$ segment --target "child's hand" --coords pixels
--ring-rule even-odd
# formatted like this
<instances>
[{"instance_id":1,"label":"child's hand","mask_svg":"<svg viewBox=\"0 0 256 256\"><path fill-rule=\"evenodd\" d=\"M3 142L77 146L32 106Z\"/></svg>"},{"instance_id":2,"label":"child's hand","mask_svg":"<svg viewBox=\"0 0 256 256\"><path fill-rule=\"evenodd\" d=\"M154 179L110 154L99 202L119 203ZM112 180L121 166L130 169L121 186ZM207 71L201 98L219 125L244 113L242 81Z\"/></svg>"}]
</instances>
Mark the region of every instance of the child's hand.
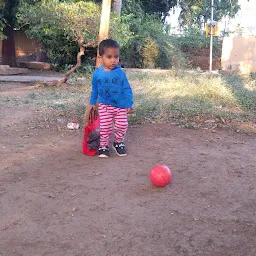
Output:
<instances>
[{"instance_id":1,"label":"child's hand","mask_svg":"<svg viewBox=\"0 0 256 256\"><path fill-rule=\"evenodd\" d=\"M127 110L127 114L132 114L133 113L133 109L129 108L125 109Z\"/></svg>"},{"instance_id":2,"label":"child's hand","mask_svg":"<svg viewBox=\"0 0 256 256\"><path fill-rule=\"evenodd\" d=\"M90 109L96 110L96 105L90 105Z\"/></svg>"}]
</instances>

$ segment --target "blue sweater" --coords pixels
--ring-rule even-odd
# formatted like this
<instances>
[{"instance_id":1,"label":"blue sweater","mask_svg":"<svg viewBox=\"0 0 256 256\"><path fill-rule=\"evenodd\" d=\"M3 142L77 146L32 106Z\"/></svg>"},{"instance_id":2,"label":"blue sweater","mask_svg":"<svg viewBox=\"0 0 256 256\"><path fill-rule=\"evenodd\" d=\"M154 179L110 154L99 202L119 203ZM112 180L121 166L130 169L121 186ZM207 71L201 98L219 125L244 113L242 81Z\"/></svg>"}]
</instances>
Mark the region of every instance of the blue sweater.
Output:
<instances>
[{"instance_id":1,"label":"blue sweater","mask_svg":"<svg viewBox=\"0 0 256 256\"><path fill-rule=\"evenodd\" d=\"M133 108L133 95L132 90L126 76L125 72L118 66L113 69L109 71L104 70L103 66L100 66L94 71L92 79L92 90L90 100L90 105L95 105L97 101L101 103L115 107L122 108Z\"/></svg>"}]
</instances>

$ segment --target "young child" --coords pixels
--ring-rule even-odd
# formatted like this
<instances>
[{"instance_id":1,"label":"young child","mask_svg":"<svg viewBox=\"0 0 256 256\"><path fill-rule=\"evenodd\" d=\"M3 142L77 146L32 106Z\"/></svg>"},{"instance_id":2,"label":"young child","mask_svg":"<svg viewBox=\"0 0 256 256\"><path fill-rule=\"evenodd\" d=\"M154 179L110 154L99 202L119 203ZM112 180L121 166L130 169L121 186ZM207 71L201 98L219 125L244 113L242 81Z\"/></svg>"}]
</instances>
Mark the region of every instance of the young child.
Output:
<instances>
[{"instance_id":1,"label":"young child","mask_svg":"<svg viewBox=\"0 0 256 256\"><path fill-rule=\"evenodd\" d=\"M98 108L100 119L100 138L99 157L105 158L109 157L109 144L114 122L114 132L115 134L113 148L119 156L126 156L127 153L124 142L125 136L128 126L127 115L132 113L133 105L133 93L124 71L118 66L119 60L119 46L117 42L110 39L106 39L101 42L99 46L99 54L103 64L94 71L92 79L92 90L90 100L91 108L96 108L97 100L99 104Z\"/></svg>"}]
</instances>

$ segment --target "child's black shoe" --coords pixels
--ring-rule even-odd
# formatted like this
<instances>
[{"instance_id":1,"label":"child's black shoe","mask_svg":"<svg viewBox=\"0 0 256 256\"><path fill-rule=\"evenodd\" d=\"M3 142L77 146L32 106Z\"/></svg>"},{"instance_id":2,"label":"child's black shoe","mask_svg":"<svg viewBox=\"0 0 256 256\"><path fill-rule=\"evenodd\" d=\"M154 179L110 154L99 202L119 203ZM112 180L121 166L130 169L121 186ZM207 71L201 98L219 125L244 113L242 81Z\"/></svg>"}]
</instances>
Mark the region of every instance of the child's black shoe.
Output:
<instances>
[{"instance_id":1,"label":"child's black shoe","mask_svg":"<svg viewBox=\"0 0 256 256\"><path fill-rule=\"evenodd\" d=\"M125 146L125 144L121 142L121 143L114 142L113 147L113 148L116 152L118 156L127 156L127 152Z\"/></svg>"},{"instance_id":2,"label":"child's black shoe","mask_svg":"<svg viewBox=\"0 0 256 256\"><path fill-rule=\"evenodd\" d=\"M100 147L98 151L98 156L101 158L108 158L109 156L109 148L107 147Z\"/></svg>"}]
</instances>

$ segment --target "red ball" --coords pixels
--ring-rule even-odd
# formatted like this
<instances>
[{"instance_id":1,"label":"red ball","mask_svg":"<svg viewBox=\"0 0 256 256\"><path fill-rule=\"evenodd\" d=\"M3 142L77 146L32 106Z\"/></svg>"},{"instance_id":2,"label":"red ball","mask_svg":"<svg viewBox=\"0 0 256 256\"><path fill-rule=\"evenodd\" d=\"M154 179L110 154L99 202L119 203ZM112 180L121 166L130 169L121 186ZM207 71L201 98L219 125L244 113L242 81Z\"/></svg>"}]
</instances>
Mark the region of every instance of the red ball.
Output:
<instances>
[{"instance_id":1,"label":"red ball","mask_svg":"<svg viewBox=\"0 0 256 256\"><path fill-rule=\"evenodd\" d=\"M158 187L163 187L167 185L171 182L172 178L172 174L170 170L167 166L161 165L157 165L159 166L155 166L150 172L150 173L149 177L153 185L157 186Z\"/></svg>"}]
</instances>

